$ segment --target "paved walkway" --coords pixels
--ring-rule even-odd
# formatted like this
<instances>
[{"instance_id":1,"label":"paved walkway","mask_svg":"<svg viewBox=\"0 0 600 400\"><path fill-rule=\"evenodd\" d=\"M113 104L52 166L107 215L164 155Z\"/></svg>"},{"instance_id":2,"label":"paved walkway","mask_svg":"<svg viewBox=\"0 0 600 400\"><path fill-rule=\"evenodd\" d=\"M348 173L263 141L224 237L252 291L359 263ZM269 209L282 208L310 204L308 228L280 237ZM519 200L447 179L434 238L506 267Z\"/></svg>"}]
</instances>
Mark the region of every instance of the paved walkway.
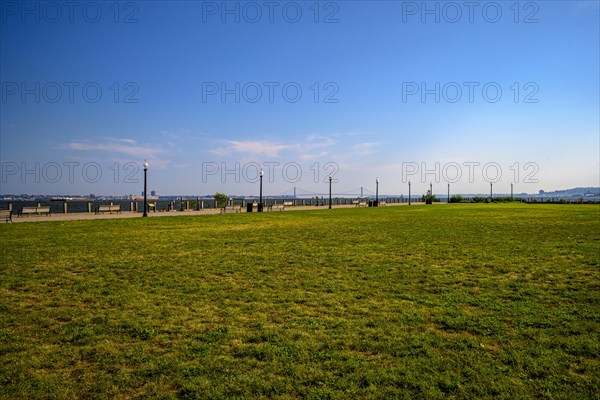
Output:
<instances>
[{"instance_id":1,"label":"paved walkway","mask_svg":"<svg viewBox=\"0 0 600 400\"><path fill-rule=\"evenodd\" d=\"M137 218L141 217L141 212L136 212L127 211L119 213L104 213L100 214L90 213L79 213L53 214L49 216L43 215L31 215L20 217L16 215L11 216L14 223L48 221L88 220L110 219ZM205 209L200 211L187 210L182 212L178 211L167 211L149 212L147 216L154 218L168 216L190 216L217 215L221 213L219 209ZM328 205L323 206L298 206L286 208L284 212L293 211L320 210L328 210ZM356 205L333 205L332 209L351 208L356 208ZM401 206L408 205L408 203L392 203L385 206ZM281 211L269 211L277 213ZM413 202L415 205L420 203Z\"/></svg>"}]
</instances>

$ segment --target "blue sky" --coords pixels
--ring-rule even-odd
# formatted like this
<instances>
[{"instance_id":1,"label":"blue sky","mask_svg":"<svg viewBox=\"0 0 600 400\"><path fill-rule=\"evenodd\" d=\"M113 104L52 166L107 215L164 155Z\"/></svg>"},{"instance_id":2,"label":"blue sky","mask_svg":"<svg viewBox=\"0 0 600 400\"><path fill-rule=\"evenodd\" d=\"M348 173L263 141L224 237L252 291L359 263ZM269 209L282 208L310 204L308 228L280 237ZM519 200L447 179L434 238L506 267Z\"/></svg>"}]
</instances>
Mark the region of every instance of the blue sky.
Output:
<instances>
[{"instance_id":1,"label":"blue sky","mask_svg":"<svg viewBox=\"0 0 600 400\"><path fill-rule=\"evenodd\" d=\"M492 181L496 192L508 193L513 182L516 193L600 185L599 1L475 2L408 2L404 1L272 2L72 2L2 2L0 12L1 75L0 126L1 194L133 194L142 192L142 162L149 160L149 189L161 194L258 194L257 170L264 168L266 195L290 194L295 186L299 193L327 193L326 176L335 174L334 193L375 192L375 178L380 178L380 193L407 194L409 179L414 193L424 193L432 181L436 193L445 193L448 181L455 193L487 193Z\"/></svg>"}]
</instances>

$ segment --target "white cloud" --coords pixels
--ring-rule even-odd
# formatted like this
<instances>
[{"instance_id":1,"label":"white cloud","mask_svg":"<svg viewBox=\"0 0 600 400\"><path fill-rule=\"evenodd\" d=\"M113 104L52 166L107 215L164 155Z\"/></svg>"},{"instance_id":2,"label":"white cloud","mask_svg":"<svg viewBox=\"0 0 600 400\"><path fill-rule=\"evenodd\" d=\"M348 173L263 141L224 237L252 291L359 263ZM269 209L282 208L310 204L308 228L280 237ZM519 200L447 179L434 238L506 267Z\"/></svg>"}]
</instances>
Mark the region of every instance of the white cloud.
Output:
<instances>
[{"instance_id":1,"label":"white cloud","mask_svg":"<svg viewBox=\"0 0 600 400\"><path fill-rule=\"evenodd\" d=\"M299 155L298 157L299 159L304 161L309 160L314 160L321 159L329 155L331 153L327 151L321 151L323 152L315 153L304 153Z\"/></svg>"},{"instance_id":2,"label":"white cloud","mask_svg":"<svg viewBox=\"0 0 600 400\"><path fill-rule=\"evenodd\" d=\"M61 148L74 151L89 152L95 151L112 154L111 153L132 157L137 160L147 159L155 168L164 168L169 162L161 157L164 152L161 148L148 146L140 146L133 140L127 139L108 138L101 142L93 142L88 140L80 141L73 141L60 146Z\"/></svg>"},{"instance_id":3,"label":"white cloud","mask_svg":"<svg viewBox=\"0 0 600 400\"><path fill-rule=\"evenodd\" d=\"M382 143L378 142L365 142L361 143L358 143L352 146L352 150L353 154L358 155L366 155L373 154L376 150L376 148Z\"/></svg>"},{"instance_id":4,"label":"white cloud","mask_svg":"<svg viewBox=\"0 0 600 400\"><path fill-rule=\"evenodd\" d=\"M356 158L363 158L377 154L384 142L376 141L366 141L358 143L354 140L348 140L359 135L358 133L349 133L325 135L310 133L300 137L294 141L244 140L216 140L217 146L208 152L220 156L233 156L243 160L257 161L264 158L279 159L285 158L289 160L308 161L315 161L333 157L336 160L326 160L340 162L346 161L356 163Z\"/></svg>"},{"instance_id":5,"label":"white cloud","mask_svg":"<svg viewBox=\"0 0 600 400\"><path fill-rule=\"evenodd\" d=\"M223 156L233 154L240 154L256 156L267 156L275 158L279 158L279 153L284 150L288 150L293 147L293 146L265 141L249 141L227 140L223 142L225 146L210 151L214 154Z\"/></svg>"},{"instance_id":6,"label":"white cloud","mask_svg":"<svg viewBox=\"0 0 600 400\"><path fill-rule=\"evenodd\" d=\"M211 153L222 156L236 154L246 157L265 157L278 158L282 157L285 151L287 156L291 156L301 159L310 159L316 157L321 157L329 153L324 150L318 150L336 145L336 141L328 137L311 134L304 141L298 142L291 142L257 141L231 140L221 141L222 146L212 150Z\"/></svg>"},{"instance_id":7,"label":"white cloud","mask_svg":"<svg viewBox=\"0 0 600 400\"><path fill-rule=\"evenodd\" d=\"M135 141L131 139L121 138L115 138L107 137L109 138L105 138L110 141L115 142L123 143L131 145L135 145L136 143Z\"/></svg>"}]
</instances>

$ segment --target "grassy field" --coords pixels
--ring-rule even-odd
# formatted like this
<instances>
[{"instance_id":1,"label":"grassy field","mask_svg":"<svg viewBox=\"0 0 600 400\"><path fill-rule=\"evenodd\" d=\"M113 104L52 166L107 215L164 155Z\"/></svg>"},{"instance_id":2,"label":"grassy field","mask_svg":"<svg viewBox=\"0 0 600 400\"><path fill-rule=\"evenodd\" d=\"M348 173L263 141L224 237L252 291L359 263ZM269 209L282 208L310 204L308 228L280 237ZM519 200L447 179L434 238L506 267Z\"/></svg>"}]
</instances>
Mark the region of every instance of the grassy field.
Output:
<instances>
[{"instance_id":1,"label":"grassy field","mask_svg":"<svg viewBox=\"0 0 600 400\"><path fill-rule=\"evenodd\" d=\"M0 225L0 397L6 399L33 398L172 398L308 398L313 399L380 398L600 398L600 207L592 205L495 205L485 204L396 207L184 217L7 224Z\"/></svg>"}]
</instances>

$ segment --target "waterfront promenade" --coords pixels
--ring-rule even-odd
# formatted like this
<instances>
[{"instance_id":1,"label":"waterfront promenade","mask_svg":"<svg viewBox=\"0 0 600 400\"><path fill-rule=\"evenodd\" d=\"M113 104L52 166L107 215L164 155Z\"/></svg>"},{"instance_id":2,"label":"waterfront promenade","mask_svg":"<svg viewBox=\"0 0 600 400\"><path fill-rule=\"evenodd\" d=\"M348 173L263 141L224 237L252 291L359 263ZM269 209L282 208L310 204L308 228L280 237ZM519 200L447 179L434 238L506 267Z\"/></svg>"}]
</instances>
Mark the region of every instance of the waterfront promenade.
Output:
<instances>
[{"instance_id":1,"label":"waterfront promenade","mask_svg":"<svg viewBox=\"0 0 600 400\"><path fill-rule=\"evenodd\" d=\"M88 220L111 219L136 218L142 218L142 212L124 211L120 213L103 213L99 214L82 212L83 213L56 213L49 216L45 215L30 215L20 217L13 213L12 219L13 223L51 221ZM211 208L198 211L194 210L178 211L166 211L148 212L148 217L186 216L218 215L222 213L220 208ZM310 206L299 206L287 207L283 212L288 212L312 210L327 210L329 205L323 205L317 206L314 205ZM331 209L354 208L357 206L350 204L344 205L333 205ZM409 203L389 203L384 207L397 206L404 206ZM274 213L281 212L277 210L269 211L264 212ZM413 205L424 204L419 202L412 202ZM243 209L241 213L247 213Z\"/></svg>"}]
</instances>

